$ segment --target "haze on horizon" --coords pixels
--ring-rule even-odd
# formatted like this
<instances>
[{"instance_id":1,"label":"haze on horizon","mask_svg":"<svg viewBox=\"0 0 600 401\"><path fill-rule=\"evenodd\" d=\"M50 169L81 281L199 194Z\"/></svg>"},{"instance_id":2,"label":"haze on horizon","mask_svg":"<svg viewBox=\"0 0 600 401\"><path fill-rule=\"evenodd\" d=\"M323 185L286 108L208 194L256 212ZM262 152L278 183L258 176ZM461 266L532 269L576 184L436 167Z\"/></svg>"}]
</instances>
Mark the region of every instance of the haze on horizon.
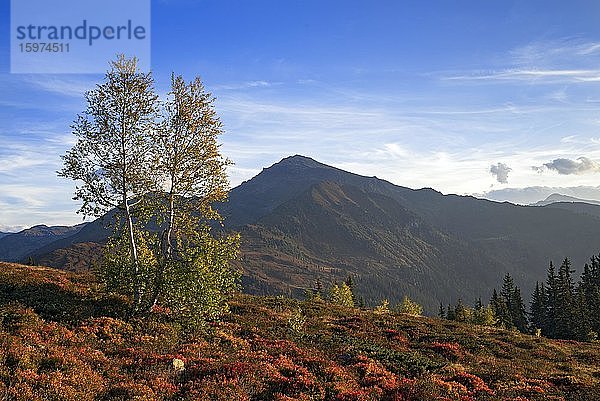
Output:
<instances>
[{"instance_id":1,"label":"haze on horizon","mask_svg":"<svg viewBox=\"0 0 600 401\"><path fill-rule=\"evenodd\" d=\"M600 68L600 4L592 1L561 2L551 1L462 2L460 8L446 2L338 1L325 2L229 1L157 0L152 2L152 65L159 90L164 93L172 70L190 79L199 74L207 87L217 98L216 107L224 123L223 153L237 164L230 170L232 187L288 155L302 154L342 169L414 188L431 187L444 193L471 194L498 200L541 199L554 192L600 201ZM72 224L82 221L72 197L74 183L56 177L64 151L73 144L69 124L84 108L83 93L103 78L99 75L10 75L8 29L0 31L0 232L38 224ZM0 4L0 19L9 21L8 1Z\"/></svg>"}]
</instances>

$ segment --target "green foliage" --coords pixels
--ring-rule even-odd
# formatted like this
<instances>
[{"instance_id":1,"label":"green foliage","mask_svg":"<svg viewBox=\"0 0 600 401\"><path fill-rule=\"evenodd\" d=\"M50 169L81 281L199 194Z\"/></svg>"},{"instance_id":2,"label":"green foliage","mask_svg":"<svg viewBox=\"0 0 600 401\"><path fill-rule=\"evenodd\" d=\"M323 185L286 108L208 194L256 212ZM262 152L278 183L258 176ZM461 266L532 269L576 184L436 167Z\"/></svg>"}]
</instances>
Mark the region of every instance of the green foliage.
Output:
<instances>
[{"instance_id":1,"label":"green foliage","mask_svg":"<svg viewBox=\"0 0 600 401\"><path fill-rule=\"evenodd\" d=\"M471 308L469 308L463 304L462 300L459 299L456 306L455 305L454 314L454 320L461 322L470 322L472 319L473 312Z\"/></svg>"},{"instance_id":2,"label":"green foliage","mask_svg":"<svg viewBox=\"0 0 600 401\"><path fill-rule=\"evenodd\" d=\"M496 320L496 325L505 328L510 329L514 328L524 333L529 331L529 326L526 311L519 287L516 286L511 276L507 273L504 277L500 295L494 289L490 303L491 308Z\"/></svg>"},{"instance_id":3,"label":"green foliage","mask_svg":"<svg viewBox=\"0 0 600 401\"><path fill-rule=\"evenodd\" d=\"M137 287L142 297L140 302L147 302L150 300L143 296L148 293L157 267L157 260L150 248L153 241L154 234L139 230L135 232L135 236L137 247L137 275L131 259L131 244L128 238L121 235L115 235L110 238L104 249L104 257L101 263L95 269L95 274L103 284L104 283L108 291L132 297L134 296L136 289L136 280L139 286Z\"/></svg>"},{"instance_id":4,"label":"green foliage","mask_svg":"<svg viewBox=\"0 0 600 401\"><path fill-rule=\"evenodd\" d=\"M404 296L401 303L396 306L395 310L400 313L403 313L416 316L420 316L423 310L422 306L415 302L411 300L408 296Z\"/></svg>"},{"instance_id":5,"label":"green foliage","mask_svg":"<svg viewBox=\"0 0 600 401\"><path fill-rule=\"evenodd\" d=\"M296 335L301 335L304 331L304 326L306 322L306 317L300 307L297 307L292 313L292 314L288 320L287 323L288 328Z\"/></svg>"},{"instance_id":6,"label":"green foliage","mask_svg":"<svg viewBox=\"0 0 600 401\"><path fill-rule=\"evenodd\" d=\"M563 261L557 272L551 262L548 270L546 283L537 284L531 300L531 310L532 330L539 329L543 335L552 338L572 339L584 341L594 341L598 334L600 317L600 261L599 257L593 256L590 264L586 264L579 283L575 283L572 277L574 272L571 268L571 263L568 258Z\"/></svg>"},{"instance_id":7,"label":"green foliage","mask_svg":"<svg viewBox=\"0 0 600 401\"><path fill-rule=\"evenodd\" d=\"M380 304L375 307L374 312L377 314L386 314L390 313L389 302L387 299L383 299Z\"/></svg>"},{"instance_id":8,"label":"green foliage","mask_svg":"<svg viewBox=\"0 0 600 401\"><path fill-rule=\"evenodd\" d=\"M497 325L497 319L491 304L486 306L483 305L480 299L479 299L473 308L466 305L460 299L454 307L449 305L446 317L449 320L454 320L460 322L484 326L492 326Z\"/></svg>"},{"instance_id":9,"label":"green foliage","mask_svg":"<svg viewBox=\"0 0 600 401\"><path fill-rule=\"evenodd\" d=\"M161 304L170 309L176 319L182 321L186 327L200 327L204 321L216 319L228 310L227 301L233 291L238 289L238 274L230 270L229 261L237 257L239 238L238 234L214 238L208 234L203 237L197 248L190 249L186 254L185 259L173 261L168 264L165 274L164 286Z\"/></svg>"},{"instance_id":10,"label":"green foliage","mask_svg":"<svg viewBox=\"0 0 600 401\"><path fill-rule=\"evenodd\" d=\"M238 275L230 269L229 262L238 256L239 236L220 233L216 228L223 220L213 206L226 200L229 187L225 169L231 163L220 155L217 138L223 132L214 108L212 95L205 91L199 77L189 83L173 75L167 101L159 102L154 90L152 74L140 73L136 60L120 56L106 75L104 82L86 94L89 109L74 123L73 130L79 141L63 158L66 165L58 175L84 182L76 191L76 198L83 201L81 213L99 215L112 207L117 209L113 225L114 233L106 248L106 255L96 272L108 290L132 297L130 316L146 316L155 307L165 307L188 327L198 327L203 321L215 319L227 310L226 300L237 287Z\"/></svg>"},{"instance_id":11,"label":"green foliage","mask_svg":"<svg viewBox=\"0 0 600 401\"><path fill-rule=\"evenodd\" d=\"M447 313L443 303L441 301L440 303L438 313L438 317L442 319L448 318L447 317Z\"/></svg>"},{"instance_id":12,"label":"green foliage","mask_svg":"<svg viewBox=\"0 0 600 401\"><path fill-rule=\"evenodd\" d=\"M352 307L354 306L353 294L349 286L344 282L339 285L335 284L332 287L330 291L330 298L332 303L338 305Z\"/></svg>"},{"instance_id":13,"label":"green foliage","mask_svg":"<svg viewBox=\"0 0 600 401\"><path fill-rule=\"evenodd\" d=\"M496 325L497 321L495 314L491 305L483 306L480 302L473 311L472 319L472 323L477 325L488 326L492 326Z\"/></svg>"}]
</instances>

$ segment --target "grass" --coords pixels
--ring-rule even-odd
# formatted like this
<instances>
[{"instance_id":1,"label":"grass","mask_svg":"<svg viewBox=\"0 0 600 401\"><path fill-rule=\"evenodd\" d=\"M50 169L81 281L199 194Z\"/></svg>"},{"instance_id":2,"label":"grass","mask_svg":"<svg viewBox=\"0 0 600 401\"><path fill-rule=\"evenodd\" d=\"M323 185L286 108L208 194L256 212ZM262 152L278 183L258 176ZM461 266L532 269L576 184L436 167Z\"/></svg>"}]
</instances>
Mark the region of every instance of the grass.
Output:
<instances>
[{"instance_id":1,"label":"grass","mask_svg":"<svg viewBox=\"0 0 600 401\"><path fill-rule=\"evenodd\" d=\"M338 307L319 301L304 302L281 297L258 297L239 294L231 302L231 313L218 322L211 323L203 332L187 334L164 312L157 312L145 321L126 321L122 318L127 299L101 294L92 277L50 269L0 263L0 399L9 400L382 400L497 400L530 401L539 400L592 401L600 398L600 344L544 339L499 329L466 325L443 320L395 314L378 314L366 309Z\"/></svg>"}]
</instances>

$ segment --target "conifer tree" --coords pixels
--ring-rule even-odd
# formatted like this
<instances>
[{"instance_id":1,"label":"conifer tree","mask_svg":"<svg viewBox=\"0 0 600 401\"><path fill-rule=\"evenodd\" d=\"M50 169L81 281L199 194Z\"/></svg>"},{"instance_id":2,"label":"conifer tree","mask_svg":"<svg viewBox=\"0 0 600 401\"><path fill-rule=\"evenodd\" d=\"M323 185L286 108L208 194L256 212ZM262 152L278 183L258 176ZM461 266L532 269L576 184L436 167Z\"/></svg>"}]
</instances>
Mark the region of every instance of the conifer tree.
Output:
<instances>
[{"instance_id":1,"label":"conifer tree","mask_svg":"<svg viewBox=\"0 0 600 401\"><path fill-rule=\"evenodd\" d=\"M581 310L589 324L590 330L600 334L600 255L591 257L590 264L585 264L580 283L578 287L578 293L580 293L581 307L580 305Z\"/></svg>"},{"instance_id":2,"label":"conifer tree","mask_svg":"<svg viewBox=\"0 0 600 401\"><path fill-rule=\"evenodd\" d=\"M490 305L484 306L480 297L475 305L473 312L473 316L472 321L474 324L488 326L493 326L496 322L496 321L492 307Z\"/></svg>"},{"instance_id":3,"label":"conifer tree","mask_svg":"<svg viewBox=\"0 0 600 401\"><path fill-rule=\"evenodd\" d=\"M441 302L440 302L438 314L438 317L442 319L446 319L447 317L446 310L443 303Z\"/></svg>"},{"instance_id":4,"label":"conifer tree","mask_svg":"<svg viewBox=\"0 0 600 401\"><path fill-rule=\"evenodd\" d=\"M454 320L461 322L471 322L472 318L472 310L465 305L461 299L459 299L454 309Z\"/></svg>"},{"instance_id":5,"label":"conifer tree","mask_svg":"<svg viewBox=\"0 0 600 401\"><path fill-rule=\"evenodd\" d=\"M318 277L315 284L315 296L321 298L323 298L323 286L321 281Z\"/></svg>"},{"instance_id":6,"label":"conifer tree","mask_svg":"<svg viewBox=\"0 0 600 401\"><path fill-rule=\"evenodd\" d=\"M504 297L499 296L496 290L494 288L493 292L492 297L490 301L490 305L496 318L496 325L500 327L508 328L512 328L512 320L510 316L510 312L505 300Z\"/></svg>"},{"instance_id":7,"label":"conifer tree","mask_svg":"<svg viewBox=\"0 0 600 401\"><path fill-rule=\"evenodd\" d=\"M530 312L531 320L531 330L534 334L538 328L543 333L541 334L546 335L548 329L547 322L547 297L545 287L543 283L536 282L536 286L532 295L532 300L530 306L531 314Z\"/></svg>"},{"instance_id":8,"label":"conifer tree","mask_svg":"<svg viewBox=\"0 0 600 401\"><path fill-rule=\"evenodd\" d=\"M572 278L572 273L574 272L571 268L571 261L566 257L559 268L557 278L556 286L557 306L554 312L555 323L555 336L559 338L570 339L575 337L575 328L577 323L575 320L575 310L574 284Z\"/></svg>"},{"instance_id":9,"label":"conifer tree","mask_svg":"<svg viewBox=\"0 0 600 401\"><path fill-rule=\"evenodd\" d=\"M352 297L352 293L350 289L344 281L341 285L334 284L331 289L331 302L337 305L353 307L354 303Z\"/></svg>"},{"instance_id":10,"label":"conifer tree","mask_svg":"<svg viewBox=\"0 0 600 401\"><path fill-rule=\"evenodd\" d=\"M528 330L528 326L527 315L521 293L519 288L515 286L511 300L510 304L511 310L510 312L513 326L522 333L526 333Z\"/></svg>"},{"instance_id":11,"label":"conifer tree","mask_svg":"<svg viewBox=\"0 0 600 401\"><path fill-rule=\"evenodd\" d=\"M422 306L415 302L411 300L408 296L404 296L402 302L398 305L396 309L399 313L403 313L416 316L420 316L423 310Z\"/></svg>"},{"instance_id":12,"label":"conifer tree","mask_svg":"<svg viewBox=\"0 0 600 401\"><path fill-rule=\"evenodd\" d=\"M556 320L557 322L556 314L560 307L559 302L558 288L556 271L553 262L550 262L547 275L546 286L546 331L545 335L551 338L556 338Z\"/></svg>"},{"instance_id":13,"label":"conifer tree","mask_svg":"<svg viewBox=\"0 0 600 401\"><path fill-rule=\"evenodd\" d=\"M447 308L447 312L446 317L448 320L455 320L456 316L455 313L455 309L449 304Z\"/></svg>"},{"instance_id":14,"label":"conifer tree","mask_svg":"<svg viewBox=\"0 0 600 401\"><path fill-rule=\"evenodd\" d=\"M356 305L357 303L357 301L355 293L355 284L353 279L351 275L348 275L348 276L345 281L345 283L348 287L349 288L352 295L353 304Z\"/></svg>"}]
</instances>

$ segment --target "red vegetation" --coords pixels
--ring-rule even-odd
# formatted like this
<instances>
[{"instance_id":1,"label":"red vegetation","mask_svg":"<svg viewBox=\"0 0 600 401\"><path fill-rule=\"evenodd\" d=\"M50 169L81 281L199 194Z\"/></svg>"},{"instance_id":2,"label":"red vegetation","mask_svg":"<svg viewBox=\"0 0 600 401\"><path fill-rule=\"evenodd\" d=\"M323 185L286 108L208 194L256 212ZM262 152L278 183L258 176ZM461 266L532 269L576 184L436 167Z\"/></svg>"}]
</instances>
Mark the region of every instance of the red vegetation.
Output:
<instances>
[{"instance_id":1,"label":"red vegetation","mask_svg":"<svg viewBox=\"0 0 600 401\"><path fill-rule=\"evenodd\" d=\"M598 345L558 342L490 328L481 328L443 321L392 314L378 315L370 311L332 306L319 301L300 303L290 299L238 296L231 304L232 314L223 321L213 323L202 333L186 334L170 319L169 311L157 308L149 320L128 322L121 318L119 306L124 300L102 296L87 279L68 273L3 264L0 279L0 395L7 400L39 401L46 400L263 400L271 401L310 400L354 401L371 400L411 401L444 400L460 401L487 400L535 401L540 400L593 400L598 388ZM302 333L287 328L289 316L299 305L307 317ZM530 350L519 347L525 340L531 345Z\"/></svg>"}]
</instances>

